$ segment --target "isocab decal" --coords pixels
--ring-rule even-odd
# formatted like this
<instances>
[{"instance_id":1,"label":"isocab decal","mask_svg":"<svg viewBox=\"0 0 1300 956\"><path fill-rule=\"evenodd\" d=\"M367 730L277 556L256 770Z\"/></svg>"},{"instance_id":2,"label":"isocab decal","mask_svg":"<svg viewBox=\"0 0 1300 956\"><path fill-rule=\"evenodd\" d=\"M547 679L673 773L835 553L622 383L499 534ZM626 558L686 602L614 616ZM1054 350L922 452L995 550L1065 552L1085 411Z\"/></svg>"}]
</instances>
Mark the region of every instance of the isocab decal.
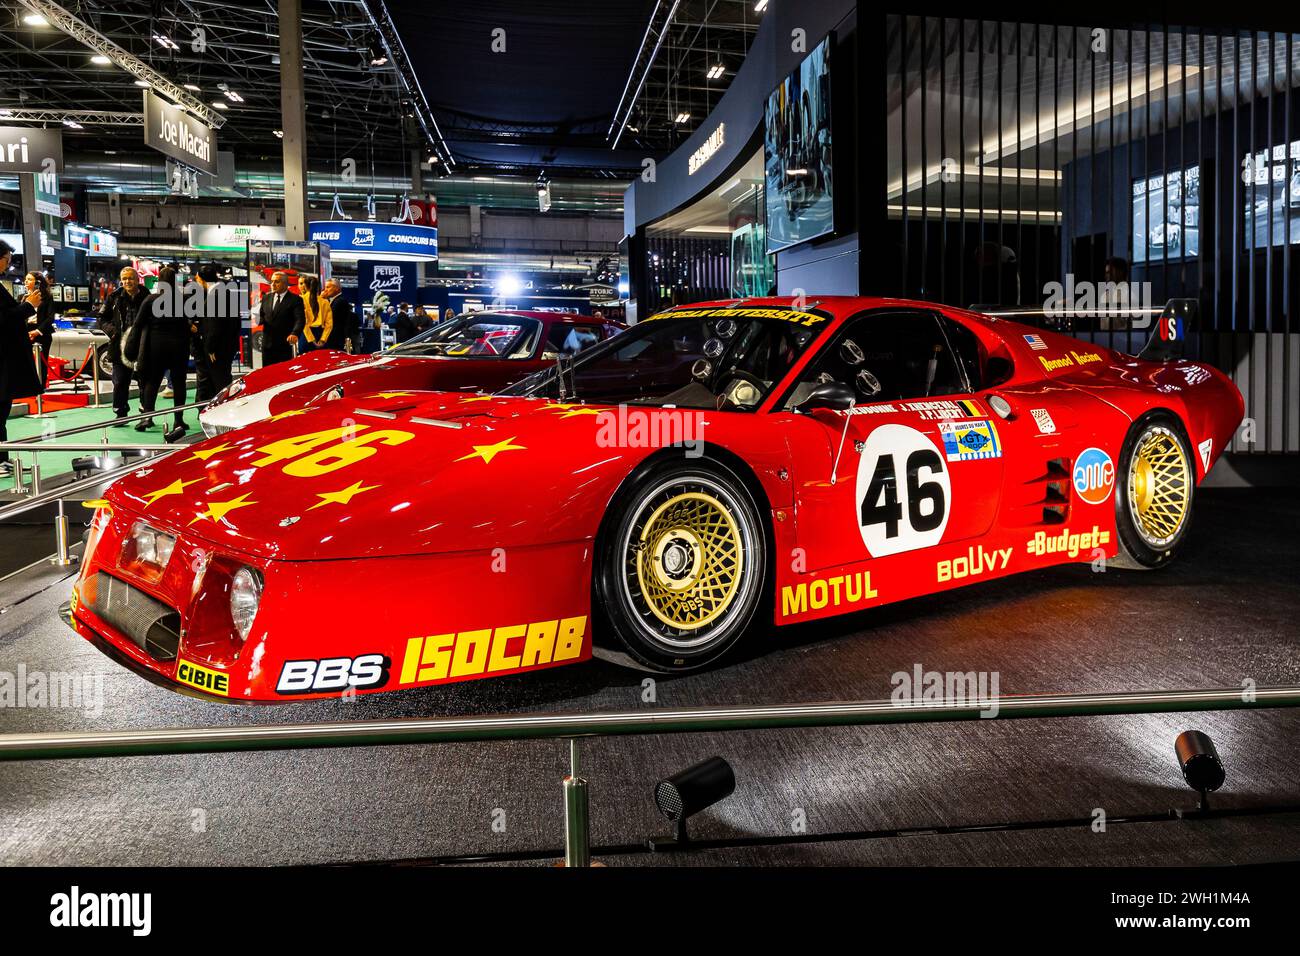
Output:
<instances>
[{"instance_id":1,"label":"isocab decal","mask_svg":"<svg viewBox=\"0 0 1300 956\"><path fill-rule=\"evenodd\" d=\"M1105 503L1109 498L1113 490L1115 481L1115 470L1113 462L1109 455L1099 448L1091 447L1082 452L1075 461L1072 477L1075 491L1085 503L1097 505Z\"/></svg>"},{"instance_id":2,"label":"isocab decal","mask_svg":"<svg viewBox=\"0 0 1300 956\"><path fill-rule=\"evenodd\" d=\"M927 436L915 429L901 424L887 424L874 429L864 443L858 465L855 500L860 531L868 553L877 557L934 546L941 541L949 515L951 485L944 456Z\"/></svg>"}]
</instances>

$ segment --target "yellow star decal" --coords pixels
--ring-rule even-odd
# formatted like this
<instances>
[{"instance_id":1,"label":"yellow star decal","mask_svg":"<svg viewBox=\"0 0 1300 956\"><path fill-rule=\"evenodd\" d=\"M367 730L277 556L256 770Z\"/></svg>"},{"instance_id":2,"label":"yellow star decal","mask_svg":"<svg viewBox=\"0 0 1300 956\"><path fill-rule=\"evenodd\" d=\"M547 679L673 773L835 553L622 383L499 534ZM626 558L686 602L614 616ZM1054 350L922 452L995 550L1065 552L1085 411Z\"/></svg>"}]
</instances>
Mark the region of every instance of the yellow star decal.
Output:
<instances>
[{"instance_id":1,"label":"yellow star decal","mask_svg":"<svg viewBox=\"0 0 1300 956\"><path fill-rule=\"evenodd\" d=\"M211 502L205 513L199 514L188 523L193 524L206 518L216 521L222 520L229 511L256 504L256 502L246 500L249 495L245 494L226 502Z\"/></svg>"},{"instance_id":2,"label":"yellow star decal","mask_svg":"<svg viewBox=\"0 0 1300 956\"><path fill-rule=\"evenodd\" d=\"M292 409L277 414L268 418L267 421L277 421L287 417L305 414L306 409Z\"/></svg>"},{"instance_id":3,"label":"yellow star decal","mask_svg":"<svg viewBox=\"0 0 1300 956\"><path fill-rule=\"evenodd\" d=\"M95 509L107 507L109 506L109 502L105 499L104 498L87 500L81 502L82 507L89 509Z\"/></svg>"},{"instance_id":4,"label":"yellow star decal","mask_svg":"<svg viewBox=\"0 0 1300 956\"><path fill-rule=\"evenodd\" d=\"M565 411L558 416L562 419L566 419L577 416L588 415L600 415L601 409L586 407L581 407Z\"/></svg>"},{"instance_id":5,"label":"yellow star decal","mask_svg":"<svg viewBox=\"0 0 1300 956\"><path fill-rule=\"evenodd\" d=\"M413 396L415 393L407 391L392 391L386 392L375 393L375 397L386 399L390 399L398 397Z\"/></svg>"},{"instance_id":6,"label":"yellow star decal","mask_svg":"<svg viewBox=\"0 0 1300 956\"><path fill-rule=\"evenodd\" d=\"M479 395L475 396L463 397L460 400L465 403L472 402L493 400L491 399L495 396L487 395Z\"/></svg>"},{"instance_id":7,"label":"yellow star decal","mask_svg":"<svg viewBox=\"0 0 1300 956\"><path fill-rule=\"evenodd\" d=\"M188 481L176 480L166 487L150 492L143 494L142 497L146 499L145 507L147 507L162 497L173 495L179 495L183 493L184 489L190 485L201 482L204 479L200 478Z\"/></svg>"},{"instance_id":8,"label":"yellow star decal","mask_svg":"<svg viewBox=\"0 0 1300 956\"><path fill-rule=\"evenodd\" d=\"M308 511L319 508L331 503L348 504L352 497L363 492L374 489L380 486L365 486L359 481L348 487L337 492L323 493L316 493L317 497L321 498L321 501L307 509Z\"/></svg>"},{"instance_id":9,"label":"yellow star decal","mask_svg":"<svg viewBox=\"0 0 1300 956\"><path fill-rule=\"evenodd\" d=\"M492 445L475 445L473 452L454 460L462 461L477 457L482 458L485 463L490 463L496 455L502 452L512 450L525 450L525 446L513 445L513 437Z\"/></svg>"},{"instance_id":10,"label":"yellow star decal","mask_svg":"<svg viewBox=\"0 0 1300 956\"><path fill-rule=\"evenodd\" d=\"M212 457L224 451L232 450L235 447L224 442L209 449L198 451L194 451L189 458L183 460L183 463L193 460L199 460L206 461Z\"/></svg>"}]
</instances>

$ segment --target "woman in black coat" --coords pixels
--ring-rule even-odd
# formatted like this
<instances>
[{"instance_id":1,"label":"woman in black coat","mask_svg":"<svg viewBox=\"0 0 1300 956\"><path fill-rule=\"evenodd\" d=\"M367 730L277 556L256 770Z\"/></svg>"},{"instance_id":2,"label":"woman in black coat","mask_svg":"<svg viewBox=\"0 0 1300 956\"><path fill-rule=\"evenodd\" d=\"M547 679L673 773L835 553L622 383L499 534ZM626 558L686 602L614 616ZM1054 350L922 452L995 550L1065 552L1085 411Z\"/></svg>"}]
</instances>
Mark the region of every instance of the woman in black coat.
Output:
<instances>
[{"instance_id":1,"label":"woman in black coat","mask_svg":"<svg viewBox=\"0 0 1300 956\"><path fill-rule=\"evenodd\" d=\"M190 320L183 315L181 291L176 282L176 270L165 266L160 272L151 295L142 302L136 321L140 328L135 334L143 336L134 360L140 391L140 404L143 412L154 412L162 380L169 372L174 396L173 406L186 405L186 385L192 328ZM175 412L173 428L165 434L165 442L178 441L187 432L182 412ZM135 425L136 431L146 431L152 427L152 419L144 419Z\"/></svg>"},{"instance_id":2,"label":"woman in black coat","mask_svg":"<svg viewBox=\"0 0 1300 956\"><path fill-rule=\"evenodd\" d=\"M7 421L12 403L16 399L31 397L40 393L43 389L33 361L28 321L45 302L39 295L21 303L17 302L9 291L9 282L0 280L0 442L7 441ZM0 239L0 277L7 273L14 249ZM13 473L8 453L0 450L0 475L7 476Z\"/></svg>"},{"instance_id":3,"label":"woman in black coat","mask_svg":"<svg viewBox=\"0 0 1300 956\"><path fill-rule=\"evenodd\" d=\"M54 305L46 278L41 272L28 272L24 279L24 286L26 290L25 301L31 302L34 295L39 294L39 303L32 316L28 318L29 338L32 343L40 343L42 358L47 360L50 355L55 327L54 322ZM48 361L42 361L40 368L42 392L47 385L48 369Z\"/></svg>"}]
</instances>

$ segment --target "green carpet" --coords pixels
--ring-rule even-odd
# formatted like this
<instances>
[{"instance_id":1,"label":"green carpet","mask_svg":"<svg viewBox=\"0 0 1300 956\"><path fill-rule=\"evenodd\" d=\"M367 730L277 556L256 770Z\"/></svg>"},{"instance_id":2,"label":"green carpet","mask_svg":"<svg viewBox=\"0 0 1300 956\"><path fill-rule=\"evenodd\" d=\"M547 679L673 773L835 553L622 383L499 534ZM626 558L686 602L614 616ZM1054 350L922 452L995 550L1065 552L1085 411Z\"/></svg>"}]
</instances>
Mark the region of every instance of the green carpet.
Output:
<instances>
[{"instance_id":1,"label":"green carpet","mask_svg":"<svg viewBox=\"0 0 1300 956\"><path fill-rule=\"evenodd\" d=\"M14 441L43 434L54 443L59 443L61 434L68 430L94 423L111 423L114 417L112 409L107 404L97 408L77 408L50 413L43 417L25 416L10 419L8 425L9 440ZM148 431L138 432L134 430L134 423L121 427L80 433L68 436L61 441L80 443L100 441L105 434L111 443L161 444L165 433L172 426L171 399L159 397L159 404L162 412ZM46 481L54 476L71 472L73 459L94 453L88 452L46 452L39 455L42 480ZM188 438L201 433L197 415L198 408L185 412L185 421L190 430ZM13 490L13 477L0 478L0 491ZM30 467L32 455L20 453L26 467ZM138 400L131 401L131 414L139 412Z\"/></svg>"}]
</instances>

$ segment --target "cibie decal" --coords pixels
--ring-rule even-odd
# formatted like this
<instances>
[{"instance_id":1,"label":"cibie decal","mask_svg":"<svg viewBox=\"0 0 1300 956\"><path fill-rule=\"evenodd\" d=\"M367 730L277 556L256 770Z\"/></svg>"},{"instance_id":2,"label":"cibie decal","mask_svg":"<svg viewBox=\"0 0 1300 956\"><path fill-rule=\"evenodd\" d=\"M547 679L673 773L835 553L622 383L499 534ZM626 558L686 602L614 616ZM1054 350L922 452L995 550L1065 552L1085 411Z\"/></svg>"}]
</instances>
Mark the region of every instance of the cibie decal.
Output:
<instances>
[{"instance_id":1,"label":"cibie decal","mask_svg":"<svg viewBox=\"0 0 1300 956\"><path fill-rule=\"evenodd\" d=\"M1054 434L1057 430L1054 422L1047 409L1031 409L1031 414L1034 419L1041 434Z\"/></svg>"},{"instance_id":2,"label":"cibie decal","mask_svg":"<svg viewBox=\"0 0 1300 956\"><path fill-rule=\"evenodd\" d=\"M1001 447L995 426L988 420L955 423L951 422L940 423L939 428L948 461L963 461L1001 457Z\"/></svg>"},{"instance_id":3,"label":"cibie decal","mask_svg":"<svg viewBox=\"0 0 1300 956\"><path fill-rule=\"evenodd\" d=\"M877 557L933 546L941 541L947 523L951 498L951 485L944 458L930 438L914 428L898 424L887 424L874 428L863 445L856 478L856 517L867 552Z\"/></svg>"},{"instance_id":4,"label":"cibie decal","mask_svg":"<svg viewBox=\"0 0 1300 956\"><path fill-rule=\"evenodd\" d=\"M177 681L210 693L222 696L229 696L229 676L223 672L204 667L185 660L179 659L175 675Z\"/></svg>"},{"instance_id":5,"label":"cibie decal","mask_svg":"<svg viewBox=\"0 0 1300 956\"><path fill-rule=\"evenodd\" d=\"M1198 448L1204 469L1208 471L1210 467L1213 445L1213 441L1211 437L1199 443Z\"/></svg>"},{"instance_id":6,"label":"cibie decal","mask_svg":"<svg viewBox=\"0 0 1300 956\"><path fill-rule=\"evenodd\" d=\"M1076 459L1072 474L1073 484L1076 492L1083 501L1090 504L1102 504L1108 500L1114 487L1115 479L1115 471L1113 461L1107 453L1096 447L1085 449Z\"/></svg>"}]
</instances>

